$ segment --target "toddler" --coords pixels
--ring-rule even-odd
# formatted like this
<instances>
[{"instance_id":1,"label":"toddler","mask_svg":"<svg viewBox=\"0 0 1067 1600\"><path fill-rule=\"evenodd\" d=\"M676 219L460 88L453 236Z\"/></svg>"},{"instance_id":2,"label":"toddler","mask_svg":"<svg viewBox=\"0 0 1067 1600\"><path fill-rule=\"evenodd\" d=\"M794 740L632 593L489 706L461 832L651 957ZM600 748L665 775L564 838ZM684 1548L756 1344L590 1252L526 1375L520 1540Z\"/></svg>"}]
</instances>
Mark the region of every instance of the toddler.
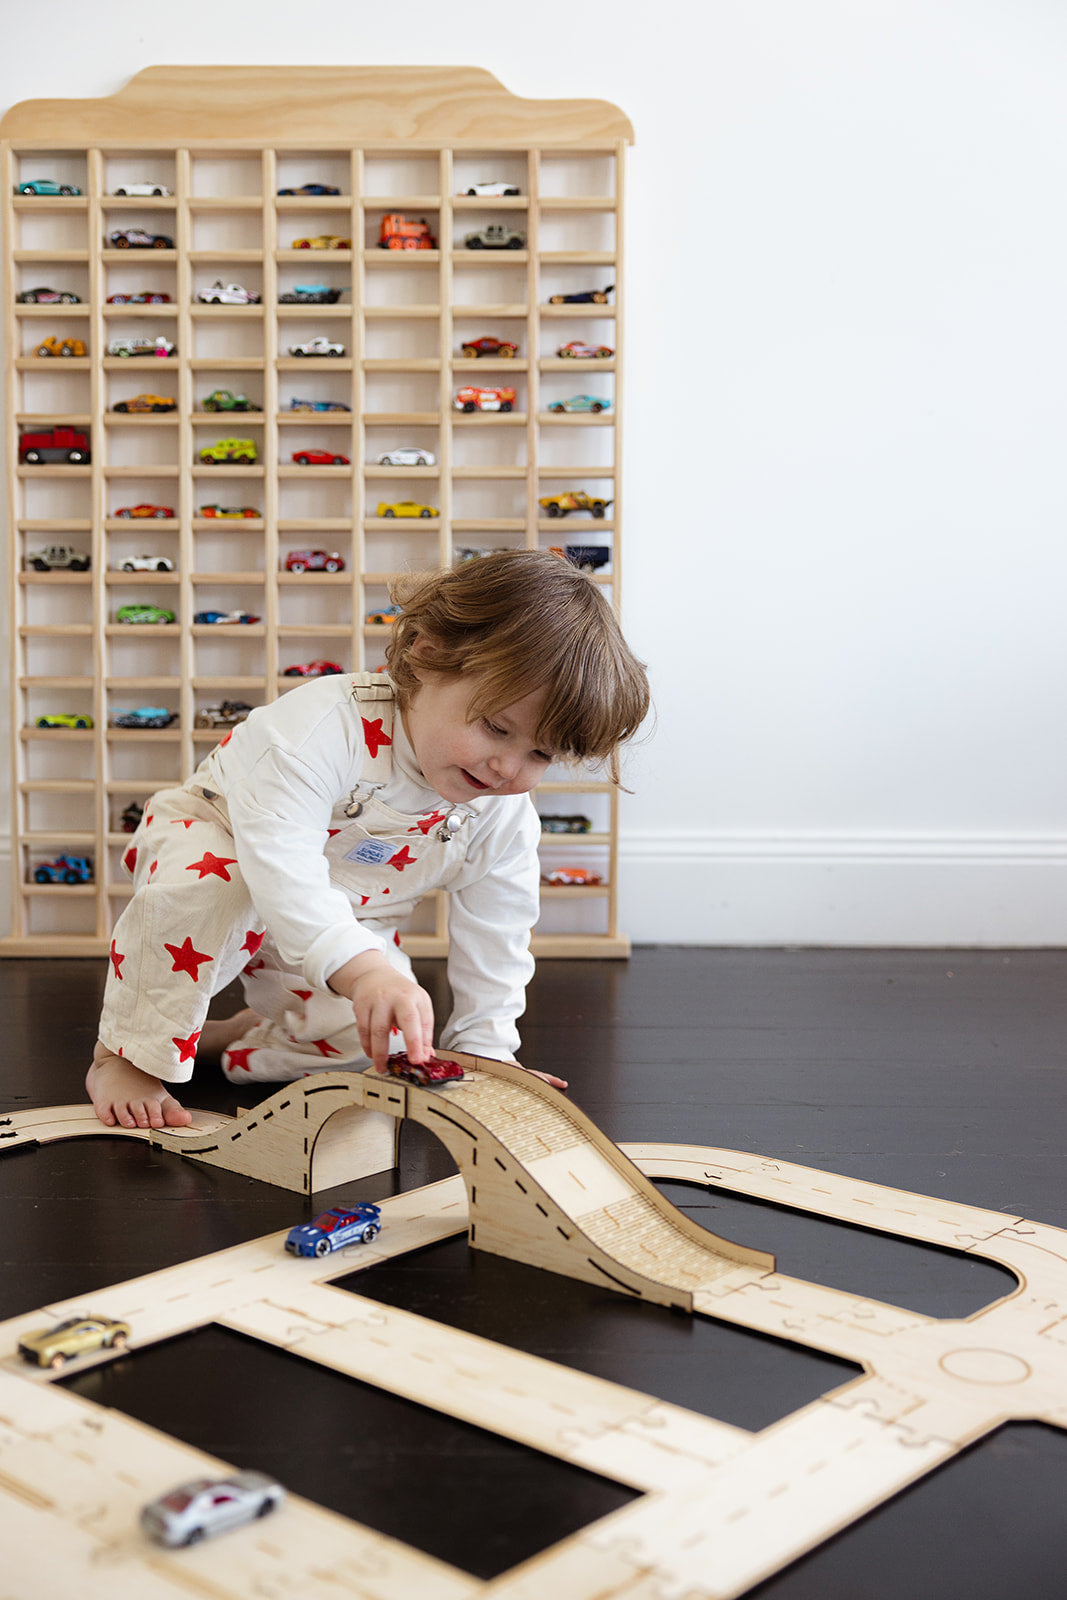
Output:
<instances>
[{"instance_id":1,"label":"toddler","mask_svg":"<svg viewBox=\"0 0 1067 1600\"><path fill-rule=\"evenodd\" d=\"M450 1014L440 1046L513 1062L526 985L533 971L528 935L538 913L540 823L529 795L554 759L601 759L618 781L618 745L636 731L648 711L648 684L601 592L586 576L551 552L491 554L455 570L414 577L397 588L401 610L388 651L389 674L346 674L310 681L255 710L226 736L184 784L153 796L123 860L135 890L114 931L102 1017L86 1088L102 1123L130 1127L183 1126L191 1120L171 1089L190 1078L198 1048L217 1054L230 1081L290 1081L317 1070L383 1070L396 1030L416 1064L433 1053L432 1000L415 980L397 930L425 893L448 889ZM248 1008L225 1022L205 1023L210 997L240 974Z\"/></svg>"}]
</instances>

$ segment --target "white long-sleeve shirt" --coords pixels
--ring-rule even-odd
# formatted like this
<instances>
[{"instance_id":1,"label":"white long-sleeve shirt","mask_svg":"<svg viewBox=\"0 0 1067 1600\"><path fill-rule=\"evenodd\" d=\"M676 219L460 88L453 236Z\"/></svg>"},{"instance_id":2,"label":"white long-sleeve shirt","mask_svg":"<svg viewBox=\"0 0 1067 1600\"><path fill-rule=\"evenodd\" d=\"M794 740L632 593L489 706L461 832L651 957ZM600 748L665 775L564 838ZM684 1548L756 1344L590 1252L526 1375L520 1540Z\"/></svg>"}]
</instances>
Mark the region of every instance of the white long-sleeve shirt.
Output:
<instances>
[{"instance_id":1,"label":"white long-sleeve shirt","mask_svg":"<svg viewBox=\"0 0 1067 1600\"><path fill-rule=\"evenodd\" d=\"M383 950L430 882L412 898L398 881L396 900L360 919L348 892L332 883L325 851L336 810L357 790L368 763L367 743L349 675L333 675L302 685L252 713L204 761L191 782L221 794L226 804L237 860L254 904L284 960L314 986L325 987L332 972L367 950ZM458 808L427 787L397 710L394 721L390 776L373 799L412 821L435 811L469 813L466 849L458 838L438 851L445 865L435 881L447 883L450 897L448 973L454 1009L441 1035L441 1046L497 1057L514 1053L519 1045L515 1021L525 1007L525 988L535 967L529 952L529 930L537 917L539 820L529 796L499 796Z\"/></svg>"}]
</instances>

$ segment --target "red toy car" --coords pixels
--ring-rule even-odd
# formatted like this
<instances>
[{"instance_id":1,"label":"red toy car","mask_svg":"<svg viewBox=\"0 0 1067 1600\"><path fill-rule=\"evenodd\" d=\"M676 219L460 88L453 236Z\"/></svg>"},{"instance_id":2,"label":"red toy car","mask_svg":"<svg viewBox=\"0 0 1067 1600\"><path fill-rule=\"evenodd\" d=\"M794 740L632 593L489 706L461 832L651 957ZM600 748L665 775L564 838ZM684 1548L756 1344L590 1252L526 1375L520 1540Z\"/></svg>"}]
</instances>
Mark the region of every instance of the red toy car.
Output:
<instances>
[{"instance_id":1,"label":"red toy car","mask_svg":"<svg viewBox=\"0 0 1067 1600\"><path fill-rule=\"evenodd\" d=\"M315 465L350 465L350 458L342 454L336 454L326 450L314 449L312 450L301 450L293 453L292 458L294 463L302 466Z\"/></svg>"},{"instance_id":2,"label":"red toy car","mask_svg":"<svg viewBox=\"0 0 1067 1600\"><path fill-rule=\"evenodd\" d=\"M468 413L479 411L490 411L509 412L513 410L517 391L513 388L484 388L473 386L465 386L457 391L453 403L455 409Z\"/></svg>"},{"instance_id":3,"label":"red toy car","mask_svg":"<svg viewBox=\"0 0 1067 1600\"><path fill-rule=\"evenodd\" d=\"M114 513L115 518L139 518L172 519L176 516L174 508L147 503L140 503L134 506L119 508Z\"/></svg>"},{"instance_id":4,"label":"red toy car","mask_svg":"<svg viewBox=\"0 0 1067 1600\"><path fill-rule=\"evenodd\" d=\"M546 884L554 886L595 886L603 883L600 875L587 869L576 867L554 869L541 880Z\"/></svg>"},{"instance_id":5,"label":"red toy car","mask_svg":"<svg viewBox=\"0 0 1067 1600\"><path fill-rule=\"evenodd\" d=\"M428 1087L443 1084L464 1078L464 1069L455 1063L432 1056L426 1062L419 1064L412 1063L405 1052L389 1056L387 1067L388 1075L410 1081L421 1087Z\"/></svg>"},{"instance_id":6,"label":"red toy car","mask_svg":"<svg viewBox=\"0 0 1067 1600\"><path fill-rule=\"evenodd\" d=\"M285 559L285 570L300 573L308 571L324 571L332 573L343 571L345 567L344 559L339 553L316 549L303 549L290 552Z\"/></svg>"},{"instance_id":7,"label":"red toy car","mask_svg":"<svg viewBox=\"0 0 1067 1600\"><path fill-rule=\"evenodd\" d=\"M518 353L518 344L500 340L492 336L484 336L475 340L464 342L461 347L463 356L469 358L479 358L485 356L496 356L511 359Z\"/></svg>"},{"instance_id":8,"label":"red toy car","mask_svg":"<svg viewBox=\"0 0 1067 1600\"><path fill-rule=\"evenodd\" d=\"M558 348L556 353L558 357L564 358L587 359L606 359L612 357L615 353L612 348L605 346L592 346L578 340L574 340Z\"/></svg>"},{"instance_id":9,"label":"red toy car","mask_svg":"<svg viewBox=\"0 0 1067 1600\"><path fill-rule=\"evenodd\" d=\"M284 669L283 675L290 676L307 676L312 677L341 674L344 670L340 664L329 660L314 660L305 664L294 664Z\"/></svg>"}]
</instances>

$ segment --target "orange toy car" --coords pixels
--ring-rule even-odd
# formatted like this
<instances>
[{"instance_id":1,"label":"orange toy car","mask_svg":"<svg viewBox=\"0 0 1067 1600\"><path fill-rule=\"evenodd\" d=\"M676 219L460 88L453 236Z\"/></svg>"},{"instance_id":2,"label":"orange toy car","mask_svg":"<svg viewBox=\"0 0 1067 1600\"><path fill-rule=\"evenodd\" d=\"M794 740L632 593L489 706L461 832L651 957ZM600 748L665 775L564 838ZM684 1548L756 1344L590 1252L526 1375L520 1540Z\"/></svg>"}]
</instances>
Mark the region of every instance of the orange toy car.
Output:
<instances>
[{"instance_id":1,"label":"orange toy car","mask_svg":"<svg viewBox=\"0 0 1067 1600\"><path fill-rule=\"evenodd\" d=\"M49 336L34 348L34 355L38 357L84 357L86 353L86 346L82 340L65 336Z\"/></svg>"},{"instance_id":2,"label":"orange toy car","mask_svg":"<svg viewBox=\"0 0 1067 1600\"><path fill-rule=\"evenodd\" d=\"M457 391L453 403L455 409L468 413L479 411L490 411L509 412L513 410L516 397L516 390L510 387L498 388L486 388L474 386L465 386Z\"/></svg>"},{"instance_id":3,"label":"orange toy car","mask_svg":"<svg viewBox=\"0 0 1067 1600\"><path fill-rule=\"evenodd\" d=\"M576 867L554 869L541 880L546 884L554 886L595 886L603 883L600 875L587 869Z\"/></svg>"},{"instance_id":4,"label":"orange toy car","mask_svg":"<svg viewBox=\"0 0 1067 1600\"><path fill-rule=\"evenodd\" d=\"M394 250L432 250L437 248L437 241L425 220L411 221L396 212L383 216L380 228L379 247Z\"/></svg>"}]
</instances>

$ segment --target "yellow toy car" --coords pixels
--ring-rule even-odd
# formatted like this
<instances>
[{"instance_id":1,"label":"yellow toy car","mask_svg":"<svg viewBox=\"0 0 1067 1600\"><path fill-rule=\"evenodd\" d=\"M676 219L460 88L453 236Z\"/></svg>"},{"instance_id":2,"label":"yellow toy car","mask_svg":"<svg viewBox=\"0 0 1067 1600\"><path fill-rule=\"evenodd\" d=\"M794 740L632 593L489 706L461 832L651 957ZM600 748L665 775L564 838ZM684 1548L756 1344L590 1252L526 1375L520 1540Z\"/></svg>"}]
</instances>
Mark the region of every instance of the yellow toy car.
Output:
<instances>
[{"instance_id":1,"label":"yellow toy car","mask_svg":"<svg viewBox=\"0 0 1067 1600\"><path fill-rule=\"evenodd\" d=\"M321 235L307 238L293 240L292 249L352 249L352 240L334 235Z\"/></svg>"},{"instance_id":2,"label":"yellow toy car","mask_svg":"<svg viewBox=\"0 0 1067 1600\"><path fill-rule=\"evenodd\" d=\"M18 1352L23 1359L43 1367L59 1368L67 1361L81 1355L102 1349L124 1349L130 1333L129 1324L101 1315L69 1317L51 1328L28 1333L18 1342Z\"/></svg>"},{"instance_id":3,"label":"yellow toy car","mask_svg":"<svg viewBox=\"0 0 1067 1600\"><path fill-rule=\"evenodd\" d=\"M440 516L439 508L433 506L412 501L402 501L393 503L379 503L377 509L377 516L385 518L406 517L431 518Z\"/></svg>"},{"instance_id":4,"label":"yellow toy car","mask_svg":"<svg viewBox=\"0 0 1067 1600\"><path fill-rule=\"evenodd\" d=\"M252 439L223 438L216 441L214 445L202 448L199 453L199 460L205 464L220 464L232 462L249 465L257 460L257 447Z\"/></svg>"},{"instance_id":5,"label":"yellow toy car","mask_svg":"<svg viewBox=\"0 0 1067 1600\"><path fill-rule=\"evenodd\" d=\"M177 409L177 401L172 397L163 397L155 394L143 393L129 399L115 403L112 408L117 413L149 413L168 412Z\"/></svg>"},{"instance_id":6,"label":"yellow toy car","mask_svg":"<svg viewBox=\"0 0 1067 1600\"><path fill-rule=\"evenodd\" d=\"M38 357L84 357L87 352L86 344L82 340L65 336L50 336L35 347L34 355Z\"/></svg>"}]
</instances>

